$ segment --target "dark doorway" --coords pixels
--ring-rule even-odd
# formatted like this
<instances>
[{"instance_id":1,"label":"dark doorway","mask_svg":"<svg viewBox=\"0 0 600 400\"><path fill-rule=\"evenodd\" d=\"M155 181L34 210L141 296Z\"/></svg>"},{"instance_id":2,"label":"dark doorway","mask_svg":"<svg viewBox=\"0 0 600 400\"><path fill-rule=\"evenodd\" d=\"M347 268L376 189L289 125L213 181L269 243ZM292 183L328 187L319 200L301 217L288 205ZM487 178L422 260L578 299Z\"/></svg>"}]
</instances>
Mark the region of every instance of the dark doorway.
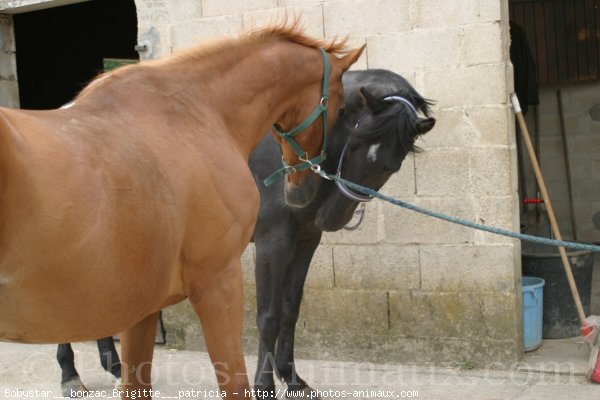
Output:
<instances>
[{"instance_id":1,"label":"dark doorway","mask_svg":"<svg viewBox=\"0 0 600 400\"><path fill-rule=\"evenodd\" d=\"M17 69L21 109L48 109L57 108L68 102L93 78L103 70L103 60L107 58L124 59L140 59L134 48L137 40L137 18L134 0L93 0L81 3L14 15L14 25L17 54Z\"/></svg>"}]
</instances>

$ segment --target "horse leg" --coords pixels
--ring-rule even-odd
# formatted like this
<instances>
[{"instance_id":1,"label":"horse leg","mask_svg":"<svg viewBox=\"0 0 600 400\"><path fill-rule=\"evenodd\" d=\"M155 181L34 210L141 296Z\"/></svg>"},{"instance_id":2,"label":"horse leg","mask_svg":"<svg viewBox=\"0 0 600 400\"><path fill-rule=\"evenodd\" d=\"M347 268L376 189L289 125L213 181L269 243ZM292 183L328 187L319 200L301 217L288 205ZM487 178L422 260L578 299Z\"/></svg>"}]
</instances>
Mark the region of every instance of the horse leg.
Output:
<instances>
[{"instance_id":1,"label":"horse leg","mask_svg":"<svg viewBox=\"0 0 600 400\"><path fill-rule=\"evenodd\" d=\"M61 389L63 397L82 397L87 393L87 389L81 381L74 364L74 354L70 343L63 344L59 344L57 351L57 360L60 366L62 372L61 383Z\"/></svg>"},{"instance_id":2,"label":"horse leg","mask_svg":"<svg viewBox=\"0 0 600 400\"><path fill-rule=\"evenodd\" d=\"M243 281L241 263L237 258L224 268L214 272L208 277L201 268L187 267L184 271L184 283L188 297L200 319L207 349L214 367L222 397L229 399L249 399L251 396L243 353Z\"/></svg>"},{"instance_id":3,"label":"horse leg","mask_svg":"<svg viewBox=\"0 0 600 400\"><path fill-rule=\"evenodd\" d=\"M108 337L104 338L97 341L98 348L100 356L101 365L105 370L113 375L117 380L118 385L121 377L121 365L119 356L115 346L113 336Z\"/></svg>"},{"instance_id":4,"label":"horse leg","mask_svg":"<svg viewBox=\"0 0 600 400\"><path fill-rule=\"evenodd\" d=\"M158 312L149 315L139 322L125 331L121 335L122 365L122 374L121 397L124 399L129 399L133 397L151 399L151 371Z\"/></svg>"},{"instance_id":5,"label":"horse leg","mask_svg":"<svg viewBox=\"0 0 600 400\"><path fill-rule=\"evenodd\" d=\"M311 388L296 372L294 357L294 342L295 330L303 294L303 289L309 266L322 234L317 232L298 242L296 252L288 270L285 280L281 324L278 339L276 355L276 361L277 369L281 378L287 385L286 397L293 399L302 399L309 398L315 400L319 399L318 393Z\"/></svg>"},{"instance_id":6,"label":"horse leg","mask_svg":"<svg viewBox=\"0 0 600 400\"><path fill-rule=\"evenodd\" d=\"M285 275L285 271L293 253L292 246L285 246L291 241L286 241L286 236L277 236L278 240L272 241L266 240L269 238L255 237L256 251L256 268L255 273L257 308L257 323L259 335L259 345L257 367L254 383L255 397L275 399L275 385L273 373L275 366L275 347L280 328L281 316L281 307L283 295L283 286Z\"/></svg>"}]
</instances>

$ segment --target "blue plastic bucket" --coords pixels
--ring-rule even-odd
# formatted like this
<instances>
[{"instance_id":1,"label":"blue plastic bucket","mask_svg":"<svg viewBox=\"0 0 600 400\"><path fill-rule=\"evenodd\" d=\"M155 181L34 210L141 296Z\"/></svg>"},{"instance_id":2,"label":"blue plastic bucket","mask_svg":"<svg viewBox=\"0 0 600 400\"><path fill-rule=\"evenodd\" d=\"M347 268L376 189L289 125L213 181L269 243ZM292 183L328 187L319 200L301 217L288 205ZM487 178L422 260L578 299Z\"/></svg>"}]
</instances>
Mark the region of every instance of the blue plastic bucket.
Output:
<instances>
[{"instance_id":1,"label":"blue plastic bucket","mask_svg":"<svg viewBox=\"0 0 600 400\"><path fill-rule=\"evenodd\" d=\"M524 314L524 347L526 352L535 350L540 347L542 340L543 310L543 289L545 282L543 279L535 277L528 277L524 276L522 280L523 306Z\"/></svg>"}]
</instances>

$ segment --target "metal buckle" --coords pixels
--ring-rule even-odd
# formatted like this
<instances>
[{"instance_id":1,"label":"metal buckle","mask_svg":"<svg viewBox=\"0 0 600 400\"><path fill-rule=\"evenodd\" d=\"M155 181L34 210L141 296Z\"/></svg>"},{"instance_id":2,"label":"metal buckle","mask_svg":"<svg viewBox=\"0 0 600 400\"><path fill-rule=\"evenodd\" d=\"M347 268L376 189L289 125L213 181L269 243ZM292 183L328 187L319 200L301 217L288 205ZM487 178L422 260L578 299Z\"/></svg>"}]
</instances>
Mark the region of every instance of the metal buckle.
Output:
<instances>
[{"instance_id":1,"label":"metal buckle","mask_svg":"<svg viewBox=\"0 0 600 400\"><path fill-rule=\"evenodd\" d=\"M296 167L287 165L283 167L286 174L293 174L297 172Z\"/></svg>"},{"instance_id":2,"label":"metal buckle","mask_svg":"<svg viewBox=\"0 0 600 400\"><path fill-rule=\"evenodd\" d=\"M321 98L320 103L321 107L325 108L326 110L328 107L328 97L325 97L325 96Z\"/></svg>"}]
</instances>

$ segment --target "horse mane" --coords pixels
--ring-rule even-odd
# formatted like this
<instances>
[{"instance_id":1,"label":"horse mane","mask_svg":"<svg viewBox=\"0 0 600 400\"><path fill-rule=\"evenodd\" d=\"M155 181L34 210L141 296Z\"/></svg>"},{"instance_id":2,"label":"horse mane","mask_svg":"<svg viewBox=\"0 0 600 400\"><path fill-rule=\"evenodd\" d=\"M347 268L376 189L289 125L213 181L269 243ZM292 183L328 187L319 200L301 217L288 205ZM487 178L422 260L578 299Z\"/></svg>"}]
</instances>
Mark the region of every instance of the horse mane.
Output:
<instances>
[{"instance_id":1,"label":"horse mane","mask_svg":"<svg viewBox=\"0 0 600 400\"><path fill-rule=\"evenodd\" d=\"M295 18L290 22L286 15L283 21L274 23L260 28L253 29L236 37L218 39L181 51L173 56L161 60L157 60L156 63L184 60L189 60L196 61L204 57L213 55L220 52L227 51L232 51L238 48L255 44L266 43L271 41L282 40L287 41L314 48L322 48L327 52L336 56L342 56L352 51L346 47L348 38L339 39L335 38L328 41L315 38L309 36L304 32L300 18Z\"/></svg>"},{"instance_id":2,"label":"horse mane","mask_svg":"<svg viewBox=\"0 0 600 400\"><path fill-rule=\"evenodd\" d=\"M416 117L413 112L409 110L405 104L399 103L391 103L384 112L371 116L372 119L368 125L368 129L359 127L354 134L357 138L372 139L379 137L391 129L396 135L403 150L407 152L419 152L420 148L415 145L415 140L419 135L415 127ZM432 101L422 97L406 79L390 71L378 70L378 81L365 84L366 89L375 96L382 99L388 96L400 96L411 102L417 110L427 117L430 117ZM346 100L347 109L359 110L364 107L363 101L357 90L355 95Z\"/></svg>"},{"instance_id":3,"label":"horse mane","mask_svg":"<svg viewBox=\"0 0 600 400\"><path fill-rule=\"evenodd\" d=\"M76 101L86 96L95 89L103 78L110 76L122 76L132 70L172 65L183 62L196 62L202 60L206 60L219 53L228 54L242 47L279 40L284 40L315 48L322 48L327 52L335 56L343 56L353 50L346 48L347 37L340 40L336 38L327 41L310 37L304 33L300 19L296 17L291 21L285 16L284 20L261 28L254 29L235 37L217 39L177 52L170 56L155 60L147 61L140 64L133 64L122 67L114 71L105 72L100 74L90 81L88 85L76 96Z\"/></svg>"},{"instance_id":4,"label":"horse mane","mask_svg":"<svg viewBox=\"0 0 600 400\"><path fill-rule=\"evenodd\" d=\"M251 31L246 34L248 39L261 42L272 40L286 40L306 46L316 48L322 48L327 52L336 55L343 55L348 53L353 50L346 48L348 37L338 40L337 38L327 41L311 37L304 33L300 19L295 17L290 24L286 17L285 21L260 28Z\"/></svg>"}]
</instances>

